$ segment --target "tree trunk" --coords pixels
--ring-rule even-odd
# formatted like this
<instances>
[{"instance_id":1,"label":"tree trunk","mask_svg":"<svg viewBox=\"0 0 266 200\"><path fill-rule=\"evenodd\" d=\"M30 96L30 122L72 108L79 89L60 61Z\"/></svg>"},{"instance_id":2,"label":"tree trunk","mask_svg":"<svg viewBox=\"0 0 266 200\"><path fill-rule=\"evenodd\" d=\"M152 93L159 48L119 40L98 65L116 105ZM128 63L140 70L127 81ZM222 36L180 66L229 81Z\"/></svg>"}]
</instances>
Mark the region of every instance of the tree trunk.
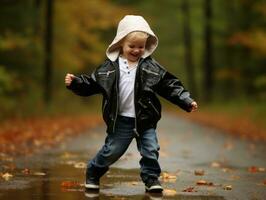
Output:
<instances>
[{"instance_id":1,"label":"tree trunk","mask_svg":"<svg viewBox=\"0 0 266 200\"><path fill-rule=\"evenodd\" d=\"M203 83L203 88L204 100L207 101L211 101L213 96L214 81L213 74L213 53L212 34L212 23L211 25L212 19L212 15L211 0L205 0L204 5L205 24L204 35L204 43L205 47L204 56L204 67L203 74L204 72Z\"/></svg>"},{"instance_id":2,"label":"tree trunk","mask_svg":"<svg viewBox=\"0 0 266 200\"><path fill-rule=\"evenodd\" d=\"M186 71L187 73L188 87L192 94L195 99L197 96L196 86L195 75L194 64L193 59L191 35L190 22L190 12L189 1L187 0L183 0L182 4L183 20L183 31L184 37L183 35L184 41L185 50L184 55L184 59Z\"/></svg>"},{"instance_id":3,"label":"tree trunk","mask_svg":"<svg viewBox=\"0 0 266 200\"><path fill-rule=\"evenodd\" d=\"M40 19L41 11L41 6L42 0L35 0L34 2L35 12L36 10L35 14L34 18L35 16L34 31L35 35L38 36L42 33L40 33L41 31L41 17Z\"/></svg>"},{"instance_id":4,"label":"tree trunk","mask_svg":"<svg viewBox=\"0 0 266 200\"><path fill-rule=\"evenodd\" d=\"M47 0L46 3L46 18L45 16L46 22L46 29L44 38L45 48L44 70L44 101L47 105L48 104L51 102L52 96L52 83L53 75L52 71L53 59L53 14L53 0Z\"/></svg>"}]
</instances>

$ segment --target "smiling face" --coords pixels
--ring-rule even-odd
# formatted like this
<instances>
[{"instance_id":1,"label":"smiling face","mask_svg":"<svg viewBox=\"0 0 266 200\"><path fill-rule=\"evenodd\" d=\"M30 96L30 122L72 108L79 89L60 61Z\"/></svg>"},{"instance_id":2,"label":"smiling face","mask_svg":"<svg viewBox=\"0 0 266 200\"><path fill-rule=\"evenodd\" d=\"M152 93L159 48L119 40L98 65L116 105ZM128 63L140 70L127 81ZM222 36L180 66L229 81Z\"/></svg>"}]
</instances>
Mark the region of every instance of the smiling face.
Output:
<instances>
[{"instance_id":1,"label":"smiling face","mask_svg":"<svg viewBox=\"0 0 266 200\"><path fill-rule=\"evenodd\" d=\"M145 50L146 43L148 36L149 35L143 32L133 32L128 35L127 35L122 44L122 56L128 60L130 62L137 62L142 55L144 54Z\"/></svg>"}]
</instances>

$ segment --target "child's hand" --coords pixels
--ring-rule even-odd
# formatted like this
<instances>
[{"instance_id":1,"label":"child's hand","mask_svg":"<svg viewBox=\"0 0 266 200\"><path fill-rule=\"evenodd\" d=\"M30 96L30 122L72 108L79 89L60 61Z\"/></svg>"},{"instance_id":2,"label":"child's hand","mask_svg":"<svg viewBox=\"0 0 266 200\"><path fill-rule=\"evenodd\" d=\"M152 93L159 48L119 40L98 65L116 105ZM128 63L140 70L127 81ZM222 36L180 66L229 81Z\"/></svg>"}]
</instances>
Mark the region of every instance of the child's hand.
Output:
<instances>
[{"instance_id":1,"label":"child's hand","mask_svg":"<svg viewBox=\"0 0 266 200\"><path fill-rule=\"evenodd\" d=\"M194 100L191 104L191 111L193 112L197 110L198 106L196 102Z\"/></svg>"},{"instance_id":2,"label":"child's hand","mask_svg":"<svg viewBox=\"0 0 266 200\"><path fill-rule=\"evenodd\" d=\"M65 79L65 85L68 86L69 86L74 79L76 77L72 74L68 74L70 73L66 74Z\"/></svg>"}]
</instances>

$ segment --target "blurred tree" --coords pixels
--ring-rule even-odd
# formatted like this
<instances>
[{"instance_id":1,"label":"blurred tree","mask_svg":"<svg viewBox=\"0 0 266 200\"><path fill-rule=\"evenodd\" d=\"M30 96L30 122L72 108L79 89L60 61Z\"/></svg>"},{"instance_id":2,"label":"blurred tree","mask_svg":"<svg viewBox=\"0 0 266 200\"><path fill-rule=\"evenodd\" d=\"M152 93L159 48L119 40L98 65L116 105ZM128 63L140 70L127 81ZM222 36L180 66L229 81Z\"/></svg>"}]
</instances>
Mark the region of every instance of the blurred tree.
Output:
<instances>
[{"instance_id":1,"label":"blurred tree","mask_svg":"<svg viewBox=\"0 0 266 200\"><path fill-rule=\"evenodd\" d=\"M204 65L203 69L204 71L203 84L204 100L207 101L211 101L212 99L214 83L214 75L213 69L214 71L213 62L213 45L212 40L213 36L212 29L213 16L212 5L212 1L210 0L204 0L204 11L205 19L204 38Z\"/></svg>"},{"instance_id":2,"label":"blurred tree","mask_svg":"<svg viewBox=\"0 0 266 200\"><path fill-rule=\"evenodd\" d=\"M33 26L35 20L34 16L36 12L31 0L21 1L17 0L11 1L0 1L0 27L1 31L0 36L0 65L2 65L6 75L10 77L11 85L17 89L12 92L5 93L3 99L6 99L6 102L1 101L0 110L5 110L6 107L16 110L16 114L27 105L26 101L30 102L24 97L28 97L32 90L36 85L36 80L41 72L39 67L40 65L40 44L38 40L34 35ZM33 99L38 95L38 90L36 90ZM14 99L16 103L10 104ZM6 114L5 112L0 114ZM28 104L32 104L32 102Z\"/></svg>"},{"instance_id":3,"label":"blurred tree","mask_svg":"<svg viewBox=\"0 0 266 200\"><path fill-rule=\"evenodd\" d=\"M105 57L105 50L107 45L114 36L116 26L119 20L128 12L129 8L114 6L107 0L81 0L77 3L69 0L67 1L57 1L55 5L56 16L55 17L55 36L56 40L55 51L55 66L59 67L60 66L70 69L81 70L90 65L92 70L96 64L97 65L102 62Z\"/></svg>"},{"instance_id":4,"label":"blurred tree","mask_svg":"<svg viewBox=\"0 0 266 200\"><path fill-rule=\"evenodd\" d=\"M238 20L235 24L236 29L235 27L234 31L231 31L227 41L230 46L236 50L234 54L237 60L238 68L240 72L241 82L241 86L244 90L247 97L249 98L259 96L265 99L266 93L262 88L266 88L265 82L266 70L264 66L266 62L266 44L265 46L266 38L266 11L266 2L262 0L253 0L255 1L247 0L243 1L239 0L235 0L236 3L234 8Z\"/></svg>"},{"instance_id":5,"label":"blurred tree","mask_svg":"<svg viewBox=\"0 0 266 200\"><path fill-rule=\"evenodd\" d=\"M48 105L51 101L52 95L53 75L53 69L52 71L53 65L53 26L54 4L53 0L46 0L46 4L45 27L45 31L44 44L45 48L44 49L45 53L44 64L44 90L43 88L44 94L44 102Z\"/></svg>"},{"instance_id":6,"label":"blurred tree","mask_svg":"<svg viewBox=\"0 0 266 200\"><path fill-rule=\"evenodd\" d=\"M184 54L185 52L184 58L185 68L187 72L188 87L191 92L192 93L194 98L197 98L196 84L195 77L195 72L192 52L192 42L190 24L190 1L186 0L183 0L181 8L183 13L183 24L184 44L185 49Z\"/></svg>"},{"instance_id":7,"label":"blurred tree","mask_svg":"<svg viewBox=\"0 0 266 200\"><path fill-rule=\"evenodd\" d=\"M105 56L105 50L106 46L114 36L117 23L129 8L121 7L114 5L108 0L81 0L78 3L70 0L62 0L50 1L50 3L54 2L54 16L53 27L49 24L50 28L46 29L45 22L46 17L45 13L47 0L26 0L22 1L18 0L8 1L0 1L0 62L1 68L5 71L1 74L11 74L8 79L5 79L5 85L9 80L16 89L14 93L2 93L5 97L0 106L0 110L3 110L12 99L16 99L15 103L10 106L10 110L15 110L18 115L23 112L29 114L43 109L43 97L44 89L46 92L46 100L51 98L51 93L56 98L63 98L62 94L67 92L63 84L63 77L66 72L70 71L74 73L84 71L85 67L90 70L102 62ZM46 62L52 62L54 67L47 70L45 77L46 90L44 87L44 63L45 55L47 55ZM51 28L53 28L53 48L54 58L48 56L51 52L52 42L51 44ZM45 34L45 30L49 30L50 36ZM52 93L52 87L56 89L57 93ZM34 105L36 109L28 109ZM45 37L47 44L42 41ZM45 54L45 49L50 53ZM52 102L54 104L54 97ZM86 66L93 65L90 67Z\"/></svg>"}]
</instances>

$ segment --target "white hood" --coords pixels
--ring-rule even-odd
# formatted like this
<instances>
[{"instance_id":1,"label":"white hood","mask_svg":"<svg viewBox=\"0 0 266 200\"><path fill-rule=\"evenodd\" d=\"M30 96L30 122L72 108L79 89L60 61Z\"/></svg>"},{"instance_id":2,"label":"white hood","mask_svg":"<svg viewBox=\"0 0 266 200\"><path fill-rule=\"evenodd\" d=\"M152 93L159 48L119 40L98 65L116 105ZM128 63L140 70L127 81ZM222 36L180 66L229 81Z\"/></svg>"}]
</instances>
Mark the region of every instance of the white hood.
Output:
<instances>
[{"instance_id":1,"label":"white hood","mask_svg":"<svg viewBox=\"0 0 266 200\"><path fill-rule=\"evenodd\" d=\"M117 43L120 41L131 32L138 31L146 32L149 36L146 43L145 53L142 57L144 58L150 56L156 48L158 44L158 39L156 35L154 34L149 25L146 21L142 16L131 15L127 15L119 22L116 35L114 39L107 49L106 52L107 57L112 61L114 61L118 58L120 51L120 45Z\"/></svg>"}]
</instances>

